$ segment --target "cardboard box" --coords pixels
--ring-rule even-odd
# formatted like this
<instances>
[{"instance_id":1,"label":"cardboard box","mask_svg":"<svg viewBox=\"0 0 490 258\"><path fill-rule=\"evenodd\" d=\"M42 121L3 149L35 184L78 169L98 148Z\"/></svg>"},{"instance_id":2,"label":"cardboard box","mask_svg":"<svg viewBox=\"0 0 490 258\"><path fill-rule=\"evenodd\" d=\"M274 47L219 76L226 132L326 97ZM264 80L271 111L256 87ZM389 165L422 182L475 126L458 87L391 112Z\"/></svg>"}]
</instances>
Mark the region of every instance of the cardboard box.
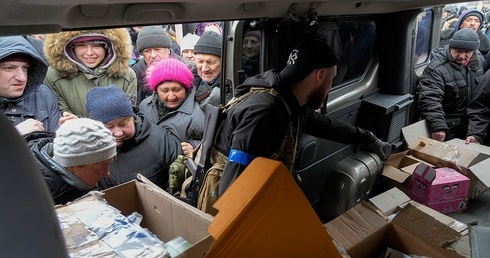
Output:
<instances>
[{"instance_id":1,"label":"cardboard box","mask_svg":"<svg viewBox=\"0 0 490 258\"><path fill-rule=\"evenodd\" d=\"M58 207L56 211L62 230L68 252L71 257L134 257L138 256L151 258L164 257L170 257L164 243L153 234L139 225L139 214L133 214L129 216L124 216L115 208L107 204L105 200L100 196L100 192L93 192L64 206Z\"/></svg>"},{"instance_id":2,"label":"cardboard box","mask_svg":"<svg viewBox=\"0 0 490 258\"><path fill-rule=\"evenodd\" d=\"M449 167L454 169L470 179L469 194L468 193L469 198L473 198L488 190L488 186L490 186L490 176L489 178L487 168L490 167L490 156L462 147L440 142L424 137L420 137L417 143L413 143L410 147L409 153L413 156L432 164L436 167Z\"/></svg>"},{"instance_id":3,"label":"cardboard box","mask_svg":"<svg viewBox=\"0 0 490 258\"><path fill-rule=\"evenodd\" d=\"M127 216L135 211L143 215L143 219L140 226L148 228L153 233L157 235L160 240L167 242L179 236L183 238L192 244L190 248L177 257L203 257L213 242L214 241L207 230L213 219L211 215L203 212L177 199L154 184L143 176L138 173L138 179L104 190L104 197L109 204L121 211L122 214Z\"/></svg>"},{"instance_id":4,"label":"cardboard box","mask_svg":"<svg viewBox=\"0 0 490 258\"><path fill-rule=\"evenodd\" d=\"M464 236L467 232L467 227L462 223L458 223L445 215L411 201L404 203L408 197L396 187L373 198L373 201L360 203L338 217L324 225L327 230L337 244L344 248L350 257L380 257L389 248L399 251L408 255L415 255L431 257L469 257L469 242L464 241ZM385 213L376 206L381 204ZM424 210L430 210L429 214Z\"/></svg>"},{"instance_id":5,"label":"cardboard box","mask_svg":"<svg viewBox=\"0 0 490 258\"><path fill-rule=\"evenodd\" d=\"M256 158L244 171L213 206L219 211L208 230L215 240L208 254L209 257L336 257L341 257L338 250L305 196L294 180L286 166L281 162L264 158Z\"/></svg>"},{"instance_id":6,"label":"cardboard box","mask_svg":"<svg viewBox=\"0 0 490 258\"><path fill-rule=\"evenodd\" d=\"M137 212L142 215L142 220L140 226L147 229L158 237L162 241L166 243L180 236L190 243L191 247L175 257L203 257L209 249L213 241L207 230L214 217L205 213L175 198L154 184L143 176L138 174L138 179L104 190L102 198L106 200L109 205L119 210L122 215L128 216L134 212ZM84 228L79 226L78 231ZM64 206L56 209L67 208ZM99 245L99 243L93 243Z\"/></svg>"},{"instance_id":7,"label":"cardboard box","mask_svg":"<svg viewBox=\"0 0 490 258\"><path fill-rule=\"evenodd\" d=\"M467 208L467 199L470 180L465 176L451 168L439 168L435 169L428 165L424 164L419 164L415 169L412 175L412 186L410 196L411 199L423 204L442 213L461 212Z\"/></svg>"},{"instance_id":8,"label":"cardboard box","mask_svg":"<svg viewBox=\"0 0 490 258\"><path fill-rule=\"evenodd\" d=\"M381 184L383 189L386 190L396 187L401 190L407 195L410 195L411 189L411 177L412 173L417 166L422 163L427 165L427 163L408 154L408 151L392 154L384 163L384 165L380 179Z\"/></svg>"},{"instance_id":9,"label":"cardboard box","mask_svg":"<svg viewBox=\"0 0 490 258\"><path fill-rule=\"evenodd\" d=\"M455 139L445 143L428 138L428 132L424 120L423 120L401 129L408 144L409 150L392 155L385 163L382 173L381 181L386 185L385 190L393 186L400 187L407 195L407 189L410 191L411 187L407 188L412 181L408 179L411 177L410 169L417 165L417 161L423 163L429 164L435 167L449 167L459 172L469 178L470 182L468 197L471 199L488 190L490 183L490 173L487 172L487 168L490 167L490 151L490 147L473 144L466 145L463 140L457 140ZM404 166L407 162L411 162L408 167Z\"/></svg>"}]
</instances>

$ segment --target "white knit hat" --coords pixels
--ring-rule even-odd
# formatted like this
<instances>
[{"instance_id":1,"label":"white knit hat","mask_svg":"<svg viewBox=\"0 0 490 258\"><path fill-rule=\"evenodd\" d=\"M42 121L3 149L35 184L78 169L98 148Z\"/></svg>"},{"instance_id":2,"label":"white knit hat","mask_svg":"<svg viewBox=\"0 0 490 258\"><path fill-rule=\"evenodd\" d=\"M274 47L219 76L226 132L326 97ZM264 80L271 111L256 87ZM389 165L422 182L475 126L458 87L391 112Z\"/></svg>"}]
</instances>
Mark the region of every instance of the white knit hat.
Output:
<instances>
[{"instance_id":1,"label":"white knit hat","mask_svg":"<svg viewBox=\"0 0 490 258\"><path fill-rule=\"evenodd\" d=\"M196 44L200 37L198 35L194 34L188 33L182 39L180 43L181 48L181 52L187 49L195 50L194 49L194 45Z\"/></svg>"},{"instance_id":2,"label":"white knit hat","mask_svg":"<svg viewBox=\"0 0 490 258\"><path fill-rule=\"evenodd\" d=\"M87 118L80 118L69 120L63 123L56 132L56 136L53 142L54 160L60 165L66 167L77 166L95 163L109 159L116 155L116 142L110 131L104 127L103 123Z\"/></svg>"}]
</instances>

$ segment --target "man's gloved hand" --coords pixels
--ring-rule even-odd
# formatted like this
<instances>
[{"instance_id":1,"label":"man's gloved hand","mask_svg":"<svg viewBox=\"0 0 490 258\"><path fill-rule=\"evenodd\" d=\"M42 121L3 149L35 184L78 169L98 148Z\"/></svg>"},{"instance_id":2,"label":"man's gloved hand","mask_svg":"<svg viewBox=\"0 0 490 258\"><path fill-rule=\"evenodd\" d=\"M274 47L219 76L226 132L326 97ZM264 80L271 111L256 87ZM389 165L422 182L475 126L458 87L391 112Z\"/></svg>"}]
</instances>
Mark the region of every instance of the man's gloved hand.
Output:
<instances>
[{"instance_id":1,"label":"man's gloved hand","mask_svg":"<svg viewBox=\"0 0 490 258\"><path fill-rule=\"evenodd\" d=\"M383 141L377 138L372 132L368 132L368 138L371 140L366 141L365 145L363 146L371 150L377 154L379 156L381 160L386 160L391 154L392 148L390 143L386 142Z\"/></svg>"}]
</instances>

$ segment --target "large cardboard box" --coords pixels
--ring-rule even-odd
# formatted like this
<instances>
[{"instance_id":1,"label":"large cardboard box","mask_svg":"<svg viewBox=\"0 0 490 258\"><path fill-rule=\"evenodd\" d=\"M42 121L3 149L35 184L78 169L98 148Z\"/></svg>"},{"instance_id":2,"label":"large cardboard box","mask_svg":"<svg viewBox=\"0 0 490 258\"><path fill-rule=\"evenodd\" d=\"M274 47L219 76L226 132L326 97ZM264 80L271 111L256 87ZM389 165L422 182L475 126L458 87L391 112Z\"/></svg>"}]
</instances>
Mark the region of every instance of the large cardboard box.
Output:
<instances>
[{"instance_id":1,"label":"large cardboard box","mask_svg":"<svg viewBox=\"0 0 490 258\"><path fill-rule=\"evenodd\" d=\"M393 249L408 255L415 255L431 257L471 257L466 225L424 206L412 201L402 192L398 188L393 188L373 198L368 202L363 202L355 206L333 220L324 225L327 230L337 244L346 250L346 255L353 258L362 257L380 257L389 248Z\"/></svg>"},{"instance_id":2,"label":"large cardboard box","mask_svg":"<svg viewBox=\"0 0 490 258\"><path fill-rule=\"evenodd\" d=\"M104 197L110 205L120 210L123 215L128 215L136 211L143 215L143 219L140 226L148 228L153 233L157 235L160 240L167 242L179 236L183 238L192 244L190 248L177 257L204 257L204 256L213 242L213 238L209 234L207 230L213 219L211 215L203 212L177 199L154 184L143 176L138 174L138 179L104 190Z\"/></svg>"},{"instance_id":3,"label":"large cardboard box","mask_svg":"<svg viewBox=\"0 0 490 258\"><path fill-rule=\"evenodd\" d=\"M256 158L217 201L214 206L219 211L208 230L215 240L208 254L211 257L340 257L339 252L308 201L286 167L281 162L263 158Z\"/></svg>"},{"instance_id":4,"label":"large cardboard box","mask_svg":"<svg viewBox=\"0 0 490 258\"><path fill-rule=\"evenodd\" d=\"M180 236L192 245L185 251L173 257L203 257L209 249L213 241L207 230L214 217L205 213L177 199L166 192L141 175L138 175L138 179L104 190L102 198L106 200L109 205L119 210L121 214L127 217L136 212L142 215L141 227L146 228L165 243ZM68 206L61 206L56 209L61 211ZM82 225L77 228L83 230Z\"/></svg>"},{"instance_id":5,"label":"large cardboard box","mask_svg":"<svg viewBox=\"0 0 490 258\"><path fill-rule=\"evenodd\" d=\"M490 165L490 147L472 144L466 145L463 140L445 142L441 142L428 138L425 121L420 121L404 128L403 129L403 134L408 144L408 151L395 154L387 160L383 169L381 180L387 185L387 189L392 186L400 187L407 194L411 188L411 172L421 162L432 165L437 168L442 167L448 167L456 170L470 179L470 184L468 197L471 199L488 190L490 183L490 173L487 172ZM411 163L405 166L406 162Z\"/></svg>"}]
</instances>

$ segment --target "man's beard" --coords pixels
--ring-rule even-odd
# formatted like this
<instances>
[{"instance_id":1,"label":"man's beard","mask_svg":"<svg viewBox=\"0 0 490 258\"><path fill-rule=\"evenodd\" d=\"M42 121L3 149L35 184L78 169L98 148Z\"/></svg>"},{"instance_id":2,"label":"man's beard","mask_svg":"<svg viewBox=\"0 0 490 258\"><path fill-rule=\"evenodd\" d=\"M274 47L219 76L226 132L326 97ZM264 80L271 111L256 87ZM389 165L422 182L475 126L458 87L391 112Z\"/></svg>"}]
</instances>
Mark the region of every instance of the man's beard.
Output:
<instances>
[{"instance_id":1,"label":"man's beard","mask_svg":"<svg viewBox=\"0 0 490 258\"><path fill-rule=\"evenodd\" d=\"M314 110L319 109L324 106L323 105L325 100L324 95L322 88L319 88L316 90L309 96L307 104L306 104L309 108Z\"/></svg>"}]
</instances>

